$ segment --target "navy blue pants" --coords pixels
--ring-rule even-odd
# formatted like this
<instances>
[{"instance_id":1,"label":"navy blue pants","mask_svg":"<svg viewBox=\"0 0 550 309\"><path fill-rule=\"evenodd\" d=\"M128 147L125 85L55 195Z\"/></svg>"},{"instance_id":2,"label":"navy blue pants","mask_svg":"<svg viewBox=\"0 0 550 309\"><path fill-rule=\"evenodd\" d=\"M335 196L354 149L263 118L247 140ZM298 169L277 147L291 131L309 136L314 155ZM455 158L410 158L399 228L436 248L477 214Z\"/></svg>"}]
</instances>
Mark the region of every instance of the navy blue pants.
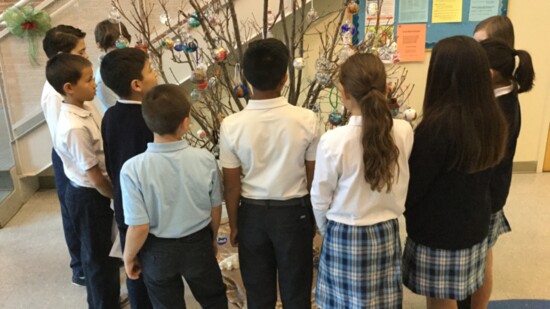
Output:
<instances>
[{"instance_id":1,"label":"navy blue pants","mask_svg":"<svg viewBox=\"0 0 550 309\"><path fill-rule=\"evenodd\" d=\"M126 283L128 291L128 296L130 303L132 309L152 309L153 307L150 299L143 279L143 274L137 280L133 280L127 277L126 278ZM119 231L121 246L124 252L127 231L127 227L119 227Z\"/></svg>"},{"instance_id":2,"label":"navy blue pants","mask_svg":"<svg viewBox=\"0 0 550 309\"><path fill-rule=\"evenodd\" d=\"M184 285L181 276L185 278L195 298L200 304L202 308L217 309L227 309L228 305L226 294L226 288L223 282L221 272L214 254L212 245L213 239L209 225L200 231L184 237L175 239L159 238L150 233L139 255L142 265L144 280L148 290L150 298L155 308L172 308L177 309L186 308L184 300Z\"/></svg>"},{"instance_id":3,"label":"navy blue pants","mask_svg":"<svg viewBox=\"0 0 550 309\"><path fill-rule=\"evenodd\" d=\"M80 241L77 236L72 221L71 221L65 200L65 196L66 188L69 182L69 181L64 172L62 161L53 148L52 150L52 162L54 173L54 178L61 210L62 221L64 234L69 253L71 258L70 265L72 272L73 279L84 277L80 256Z\"/></svg>"},{"instance_id":4,"label":"navy blue pants","mask_svg":"<svg viewBox=\"0 0 550 309\"><path fill-rule=\"evenodd\" d=\"M238 226L239 258L242 277L247 293L248 309L269 309L275 307L277 298L277 278L279 286L281 298L284 309L310 309L313 271L313 259L312 254L314 223L309 196L298 199L294 199L286 205L280 201L241 200L240 206L238 210Z\"/></svg>"},{"instance_id":5,"label":"navy blue pants","mask_svg":"<svg viewBox=\"0 0 550 309\"><path fill-rule=\"evenodd\" d=\"M112 246L111 236L112 230L113 212L110 208L110 199L103 196L95 189L80 187L69 184L66 190L65 197L71 220L81 244L81 261L86 279L87 297L89 308L100 309L120 308L119 301L120 291L119 264L117 259L109 257L109 253Z\"/></svg>"}]
</instances>

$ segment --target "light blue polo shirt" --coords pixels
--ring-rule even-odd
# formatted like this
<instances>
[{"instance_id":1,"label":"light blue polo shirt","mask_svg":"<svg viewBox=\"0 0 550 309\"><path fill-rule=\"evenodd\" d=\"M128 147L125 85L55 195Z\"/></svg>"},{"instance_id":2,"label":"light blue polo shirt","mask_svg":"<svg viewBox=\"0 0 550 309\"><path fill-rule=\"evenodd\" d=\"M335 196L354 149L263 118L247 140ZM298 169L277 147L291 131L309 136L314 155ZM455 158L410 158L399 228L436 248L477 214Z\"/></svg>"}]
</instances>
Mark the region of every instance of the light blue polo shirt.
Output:
<instances>
[{"instance_id":1,"label":"light blue polo shirt","mask_svg":"<svg viewBox=\"0 0 550 309\"><path fill-rule=\"evenodd\" d=\"M130 159L123 165L120 176L125 222L128 226L150 224L150 233L160 238L180 238L196 232L207 226L211 220L211 210L222 203L222 193L219 170L214 156L206 150L190 147L186 141L179 141L168 143L149 143L146 152L138 155Z\"/></svg>"}]
</instances>

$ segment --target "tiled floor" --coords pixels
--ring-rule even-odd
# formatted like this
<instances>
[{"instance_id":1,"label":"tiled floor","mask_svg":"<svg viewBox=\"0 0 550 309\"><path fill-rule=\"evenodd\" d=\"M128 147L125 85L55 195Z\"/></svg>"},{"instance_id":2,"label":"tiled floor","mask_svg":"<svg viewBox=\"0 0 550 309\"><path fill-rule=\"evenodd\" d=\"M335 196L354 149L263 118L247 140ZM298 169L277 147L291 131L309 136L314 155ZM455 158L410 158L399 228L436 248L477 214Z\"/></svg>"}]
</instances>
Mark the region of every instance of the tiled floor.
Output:
<instances>
[{"instance_id":1,"label":"tiled floor","mask_svg":"<svg viewBox=\"0 0 550 309\"><path fill-rule=\"evenodd\" d=\"M86 308L85 289L71 286L68 256L62 233L58 203L54 190L38 191L32 198L0 233L0 308ZM495 284L493 299L550 299L550 174L515 174L506 212L513 229L512 233L502 236L495 248ZM424 308L424 299L406 291L404 308Z\"/></svg>"}]
</instances>

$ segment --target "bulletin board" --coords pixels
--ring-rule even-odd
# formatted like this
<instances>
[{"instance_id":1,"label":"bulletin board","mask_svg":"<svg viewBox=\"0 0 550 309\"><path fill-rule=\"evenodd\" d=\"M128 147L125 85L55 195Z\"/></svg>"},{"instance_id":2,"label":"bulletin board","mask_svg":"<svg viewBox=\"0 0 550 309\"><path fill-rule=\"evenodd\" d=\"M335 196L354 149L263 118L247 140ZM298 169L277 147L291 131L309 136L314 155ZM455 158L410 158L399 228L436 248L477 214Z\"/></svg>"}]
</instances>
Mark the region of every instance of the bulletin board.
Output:
<instances>
[{"instance_id":1,"label":"bulletin board","mask_svg":"<svg viewBox=\"0 0 550 309\"><path fill-rule=\"evenodd\" d=\"M394 26L401 24L426 24L426 48L431 48L440 40L447 37L458 35L463 35L472 36L475 26L483 19L475 20L470 20L470 8L472 4L479 6L483 6L484 2L483 0L462 0L462 17L461 22L443 23L432 23L433 0L427 0L428 2L427 9L428 7L427 22L400 22L400 3L407 1L416 1L421 2L424 0L394 0L395 4L394 22ZM360 12L358 20L359 29L365 29L367 5L368 0L360 0ZM497 15L507 16L508 0L498 0L498 4ZM359 31L359 40L362 40L364 36L364 31ZM380 25L384 25L383 21ZM490 2L494 1L486 1Z\"/></svg>"}]
</instances>

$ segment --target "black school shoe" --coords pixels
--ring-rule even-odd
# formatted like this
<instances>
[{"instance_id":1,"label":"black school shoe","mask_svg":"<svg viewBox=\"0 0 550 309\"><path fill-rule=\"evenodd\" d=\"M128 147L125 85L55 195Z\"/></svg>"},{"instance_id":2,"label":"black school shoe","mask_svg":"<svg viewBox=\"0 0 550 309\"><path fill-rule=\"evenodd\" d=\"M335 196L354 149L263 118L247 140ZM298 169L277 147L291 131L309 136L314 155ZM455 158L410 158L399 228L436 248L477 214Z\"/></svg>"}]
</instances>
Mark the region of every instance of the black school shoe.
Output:
<instances>
[{"instance_id":1,"label":"black school shoe","mask_svg":"<svg viewBox=\"0 0 550 309\"><path fill-rule=\"evenodd\" d=\"M86 286L85 281L85 277L73 277L72 280L72 284L76 286L83 287L85 287Z\"/></svg>"}]
</instances>

